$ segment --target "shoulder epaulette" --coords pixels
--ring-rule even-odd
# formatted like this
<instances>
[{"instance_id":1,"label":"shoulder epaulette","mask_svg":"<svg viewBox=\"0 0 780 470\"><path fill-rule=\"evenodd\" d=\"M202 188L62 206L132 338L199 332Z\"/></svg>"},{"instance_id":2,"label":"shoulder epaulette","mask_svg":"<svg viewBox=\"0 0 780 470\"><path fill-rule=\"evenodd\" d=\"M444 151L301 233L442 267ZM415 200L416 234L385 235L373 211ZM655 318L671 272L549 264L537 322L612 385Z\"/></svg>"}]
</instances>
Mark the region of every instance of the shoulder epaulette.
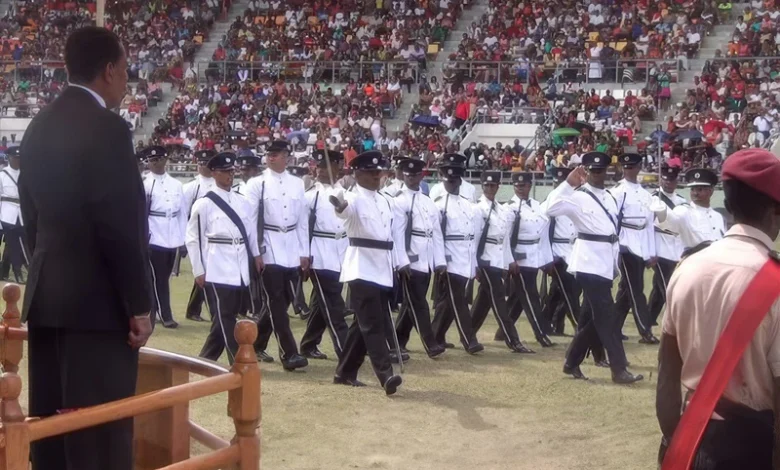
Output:
<instances>
[{"instance_id":1,"label":"shoulder epaulette","mask_svg":"<svg viewBox=\"0 0 780 470\"><path fill-rule=\"evenodd\" d=\"M437 202L443 198L445 196L440 196L435 199L434 198L434 202Z\"/></svg>"},{"instance_id":2,"label":"shoulder epaulette","mask_svg":"<svg viewBox=\"0 0 780 470\"><path fill-rule=\"evenodd\" d=\"M678 205L681 206L686 206L691 207L691 204L689 202L685 202Z\"/></svg>"},{"instance_id":3,"label":"shoulder epaulette","mask_svg":"<svg viewBox=\"0 0 780 470\"><path fill-rule=\"evenodd\" d=\"M470 199L465 197L465 196L459 194L458 196L459 196L464 199L470 202Z\"/></svg>"}]
</instances>

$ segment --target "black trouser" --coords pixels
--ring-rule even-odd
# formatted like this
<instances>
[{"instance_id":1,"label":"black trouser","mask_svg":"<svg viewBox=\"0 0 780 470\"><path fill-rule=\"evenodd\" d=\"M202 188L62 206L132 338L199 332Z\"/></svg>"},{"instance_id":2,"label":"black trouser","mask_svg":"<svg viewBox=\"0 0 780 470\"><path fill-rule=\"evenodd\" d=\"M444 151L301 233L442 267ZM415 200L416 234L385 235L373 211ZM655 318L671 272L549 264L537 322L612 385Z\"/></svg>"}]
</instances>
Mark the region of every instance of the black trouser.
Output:
<instances>
[{"instance_id":1,"label":"black trouser","mask_svg":"<svg viewBox=\"0 0 780 470\"><path fill-rule=\"evenodd\" d=\"M566 365L572 367L578 366L582 363L590 349L599 342L604 346L608 355L611 369L616 373L626 369L627 361L621 338L621 334L616 321L617 314L611 292L612 286L612 281L596 275L576 272L575 279L584 292L584 304L579 321L578 329L566 353Z\"/></svg>"},{"instance_id":2,"label":"black trouser","mask_svg":"<svg viewBox=\"0 0 780 470\"><path fill-rule=\"evenodd\" d=\"M22 267L28 265L28 259L24 239L24 228L22 225L2 223L5 241L5 249L3 253L1 271L3 279L8 279L10 272L11 267L17 281L23 280Z\"/></svg>"},{"instance_id":3,"label":"black trouser","mask_svg":"<svg viewBox=\"0 0 780 470\"><path fill-rule=\"evenodd\" d=\"M472 323L475 332L479 331L486 318L488 311L492 309L500 328L504 334L504 339L507 345L511 347L520 344L520 338L512 320L509 315L506 300L506 290L502 279L504 271L498 268L489 267L480 269L480 282L478 292L471 309Z\"/></svg>"},{"instance_id":4,"label":"black trouser","mask_svg":"<svg viewBox=\"0 0 780 470\"><path fill-rule=\"evenodd\" d=\"M345 319L345 303L342 297L343 284L339 282L340 273L328 270L311 270L312 293L311 300L311 313L309 317L306 330L301 341L300 350L304 353L310 352L316 349L321 341L325 329L329 331L337 357L341 358L346 338L348 329Z\"/></svg>"},{"instance_id":5,"label":"black trouser","mask_svg":"<svg viewBox=\"0 0 780 470\"><path fill-rule=\"evenodd\" d=\"M289 287L292 283L297 282L299 268L288 268L277 265L266 265L261 275L261 283L268 311L261 319L258 326L259 332L255 347L256 352L266 350L271 331L275 335L279 347L281 360L285 360L298 353L297 344L292 332L287 312L294 299L294 294Z\"/></svg>"},{"instance_id":6,"label":"black trouser","mask_svg":"<svg viewBox=\"0 0 780 470\"><path fill-rule=\"evenodd\" d=\"M446 333L454 319L457 327L461 343L465 349L478 343L475 332L472 326L472 321L465 292L469 278L447 272L447 274L435 276L436 287L435 312L432 327L437 344L442 345L446 342Z\"/></svg>"},{"instance_id":7,"label":"black trouser","mask_svg":"<svg viewBox=\"0 0 780 470\"><path fill-rule=\"evenodd\" d=\"M389 307L392 289L362 280L354 280L349 283L351 294L351 302L355 312L355 319L348 331L343 353L336 370L336 377L348 380L356 380L358 372L367 353L377 378L382 386L393 374L387 339L387 329L392 327L392 317Z\"/></svg>"},{"instance_id":8,"label":"black trouser","mask_svg":"<svg viewBox=\"0 0 780 470\"><path fill-rule=\"evenodd\" d=\"M202 306L205 299L204 292L197 284L193 282L191 293L186 309L186 317L201 316Z\"/></svg>"},{"instance_id":9,"label":"black trouser","mask_svg":"<svg viewBox=\"0 0 780 470\"><path fill-rule=\"evenodd\" d=\"M653 286L649 299L648 306L651 325L656 325L658 317L663 309L666 299L666 289L678 262L662 258L658 258L656 266L654 267Z\"/></svg>"},{"instance_id":10,"label":"black trouser","mask_svg":"<svg viewBox=\"0 0 780 470\"><path fill-rule=\"evenodd\" d=\"M645 263L643 259L629 252L622 252L620 256L619 265L621 276L615 301L615 306L618 313L618 332L622 329L626 317L630 308L633 313L638 332L642 336L652 335L650 316L644 291L644 279Z\"/></svg>"},{"instance_id":11,"label":"black trouser","mask_svg":"<svg viewBox=\"0 0 780 470\"><path fill-rule=\"evenodd\" d=\"M541 342L552 330L551 318L542 316L541 302L536 281L539 269L535 268L520 267L520 275L509 275L509 296L507 300L509 316L514 324L519 318L521 313L525 312L527 316L535 335L536 339Z\"/></svg>"},{"instance_id":12,"label":"black trouser","mask_svg":"<svg viewBox=\"0 0 780 470\"><path fill-rule=\"evenodd\" d=\"M226 348L229 362L233 363L238 348L238 344L234 336L234 331L238 315L246 297L250 295L247 286L233 286L211 283L207 283L204 289L206 298L212 317L212 323L210 331L199 355L203 357L214 361L218 360Z\"/></svg>"},{"instance_id":13,"label":"black trouser","mask_svg":"<svg viewBox=\"0 0 780 470\"><path fill-rule=\"evenodd\" d=\"M580 308L580 300L581 290L574 277L571 273L567 272L568 265L561 257L555 261L551 275L552 280L549 292L543 310L545 312L544 317L552 319L553 330L559 334L564 334L565 320L567 316L576 330Z\"/></svg>"},{"instance_id":14,"label":"black trouser","mask_svg":"<svg viewBox=\"0 0 780 470\"><path fill-rule=\"evenodd\" d=\"M154 297L151 314L155 319L158 315L164 323L173 321L173 316L170 301L170 279L176 255L176 249L171 249L155 246L150 246L150 260Z\"/></svg>"},{"instance_id":15,"label":"black trouser","mask_svg":"<svg viewBox=\"0 0 780 470\"><path fill-rule=\"evenodd\" d=\"M56 415L61 411L83 408L129 397L135 395L138 366L138 351L128 346L128 331L83 331L29 326L28 331L29 389L29 416L44 418ZM133 419L129 418L33 442L31 446L31 457L34 470L133 470Z\"/></svg>"},{"instance_id":16,"label":"black trouser","mask_svg":"<svg viewBox=\"0 0 780 470\"><path fill-rule=\"evenodd\" d=\"M396 328L399 343L402 348L406 347L413 327L418 331L426 353L438 346L433 334L431 325L430 312L427 296L430 280L430 273L423 273L412 269L409 278L405 279L403 275L399 278L399 286L403 295L403 301L397 321Z\"/></svg>"}]
</instances>

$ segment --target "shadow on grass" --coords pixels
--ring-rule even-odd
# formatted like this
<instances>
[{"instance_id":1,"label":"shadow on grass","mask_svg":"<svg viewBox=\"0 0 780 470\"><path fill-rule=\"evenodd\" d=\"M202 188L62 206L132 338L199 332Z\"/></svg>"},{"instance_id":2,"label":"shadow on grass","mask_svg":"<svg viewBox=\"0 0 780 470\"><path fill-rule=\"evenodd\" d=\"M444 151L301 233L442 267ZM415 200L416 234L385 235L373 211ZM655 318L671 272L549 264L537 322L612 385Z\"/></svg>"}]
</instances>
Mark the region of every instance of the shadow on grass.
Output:
<instances>
[{"instance_id":1,"label":"shadow on grass","mask_svg":"<svg viewBox=\"0 0 780 470\"><path fill-rule=\"evenodd\" d=\"M459 424L466 429L476 431L485 431L495 429L498 425L486 422L478 411L478 408L508 409L512 407L498 403L479 397L464 395L443 391L406 390L403 394L399 395L396 399L400 401L412 401L426 404L435 407L451 409L457 413L457 419Z\"/></svg>"}]
</instances>

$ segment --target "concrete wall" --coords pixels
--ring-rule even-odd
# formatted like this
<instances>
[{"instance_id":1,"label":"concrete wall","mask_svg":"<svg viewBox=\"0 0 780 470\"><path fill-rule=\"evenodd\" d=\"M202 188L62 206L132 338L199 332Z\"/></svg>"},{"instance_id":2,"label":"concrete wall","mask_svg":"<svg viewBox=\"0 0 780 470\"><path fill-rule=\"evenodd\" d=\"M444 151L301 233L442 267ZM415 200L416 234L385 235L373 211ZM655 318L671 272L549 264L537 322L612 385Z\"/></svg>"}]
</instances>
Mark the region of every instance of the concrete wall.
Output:
<instances>
[{"instance_id":1,"label":"concrete wall","mask_svg":"<svg viewBox=\"0 0 780 470\"><path fill-rule=\"evenodd\" d=\"M15 142L21 142L24 132L33 118L31 118L2 117L0 120L0 138L6 137L8 142L12 142L11 135L15 133Z\"/></svg>"},{"instance_id":2,"label":"concrete wall","mask_svg":"<svg viewBox=\"0 0 780 470\"><path fill-rule=\"evenodd\" d=\"M470 145L473 142L486 144L493 148L497 142L507 145L513 145L515 139L519 139L521 145L526 147L534 138L538 124L476 124L461 142L461 151L465 151Z\"/></svg>"}]
</instances>

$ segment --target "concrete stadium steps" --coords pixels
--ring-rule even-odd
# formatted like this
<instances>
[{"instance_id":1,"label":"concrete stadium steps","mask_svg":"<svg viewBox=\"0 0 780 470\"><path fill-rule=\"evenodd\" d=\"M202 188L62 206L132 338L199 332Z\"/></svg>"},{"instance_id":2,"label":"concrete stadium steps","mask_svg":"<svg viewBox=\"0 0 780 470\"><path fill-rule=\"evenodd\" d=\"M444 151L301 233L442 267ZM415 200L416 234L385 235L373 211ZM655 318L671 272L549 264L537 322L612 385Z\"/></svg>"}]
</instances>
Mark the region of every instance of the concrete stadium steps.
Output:
<instances>
[{"instance_id":1,"label":"concrete stadium steps","mask_svg":"<svg viewBox=\"0 0 780 470\"><path fill-rule=\"evenodd\" d=\"M158 120L165 117L170 106L174 100L178 95L178 90L174 90L173 86L169 83L160 84L163 91L163 99L154 107L149 107L146 115L141 120L142 125L136 128L134 135L135 141L142 140L146 143L151 137Z\"/></svg>"},{"instance_id":2,"label":"concrete stadium steps","mask_svg":"<svg viewBox=\"0 0 780 470\"><path fill-rule=\"evenodd\" d=\"M472 22L476 22L482 15L487 13L488 5L486 0L479 0L463 12L451 31L447 39L442 43L440 51L434 59L427 62L426 76L430 79L434 75L441 83L443 67L451 53L456 52L463 34L467 32L467 28ZM405 93L403 102L396 112L395 119L385 119L385 126L390 136L403 129L403 125L407 122L411 114L412 107L419 102L419 90L418 86L412 86L412 93Z\"/></svg>"}]
</instances>

